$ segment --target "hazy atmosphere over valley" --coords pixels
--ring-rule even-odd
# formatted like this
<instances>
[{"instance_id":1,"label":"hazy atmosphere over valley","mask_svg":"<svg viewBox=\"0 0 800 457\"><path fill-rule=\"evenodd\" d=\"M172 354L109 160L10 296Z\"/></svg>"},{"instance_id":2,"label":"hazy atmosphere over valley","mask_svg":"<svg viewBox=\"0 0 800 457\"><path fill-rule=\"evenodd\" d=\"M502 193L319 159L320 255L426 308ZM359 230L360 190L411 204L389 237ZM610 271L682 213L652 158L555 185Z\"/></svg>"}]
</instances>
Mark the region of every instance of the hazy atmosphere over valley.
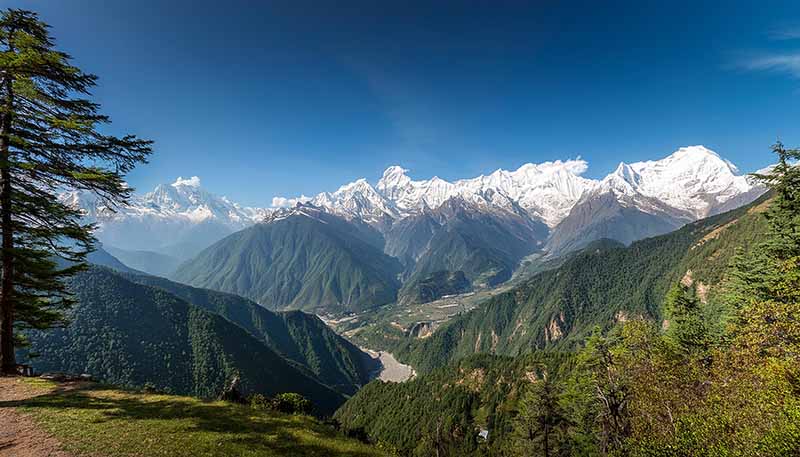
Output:
<instances>
[{"instance_id":1,"label":"hazy atmosphere over valley","mask_svg":"<svg viewBox=\"0 0 800 457\"><path fill-rule=\"evenodd\" d=\"M800 109L795 101L800 73L800 8L792 2L476 2L158 2L17 0L0 7L0 457L299 456L800 456Z\"/></svg>"}]
</instances>

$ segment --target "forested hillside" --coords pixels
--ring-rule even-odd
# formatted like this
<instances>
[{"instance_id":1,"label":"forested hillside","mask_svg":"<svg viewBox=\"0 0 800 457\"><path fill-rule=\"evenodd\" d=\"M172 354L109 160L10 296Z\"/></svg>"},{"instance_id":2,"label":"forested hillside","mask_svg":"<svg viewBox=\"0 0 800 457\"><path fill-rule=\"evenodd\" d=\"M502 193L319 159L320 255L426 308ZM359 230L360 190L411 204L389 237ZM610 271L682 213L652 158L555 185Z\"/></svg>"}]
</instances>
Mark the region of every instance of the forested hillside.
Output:
<instances>
[{"instance_id":1,"label":"forested hillside","mask_svg":"<svg viewBox=\"0 0 800 457\"><path fill-rule=\"evenodd\" d=\"M444 296L463 293L471 290L471 285L463 271L447 272L449 271L437 271L426 277L420 278L406 283L400 291L399 296L399 304L422 303L426 303L440 298Z\"/></svg>"},{"instance_id":2,"label":"forested hillside","mask_svg":"<svg viewBox=\"0 0 800 457\"><path fill-rule=\"evenodd\" d=\"M774 191L753 205L690 225L672 234L638 242L627 248L614 243L597 244L568 260L562 267L539 275L498 302L493 300L411 348L407 356L422 363L423 375L403 385L373 382L348 401L335 415L348 428L365 431L372 439L392 444L401 455L430 455L431 448L440 455L647 456L777 456L800 454L800 374L798 308L800 297L800 168L788 162L800 158L800 151L787 151L777 144L779 164L763 179ZM534 306L558 305L555 324L545 326L539 338L527 337L528 347L516 345L515 331L529 323L512 325L510 343L503 341L510 322L516 322L515 307ZM463 353L495 350L520 353L515 357L476 355L460 358ZM576 285L575 290L558 289L563 276ZM535 362L537 355L559 363ZM609 271L620 284L605 277ZM488 347L481 341L491 334ZM446 367L435 366L453 358Z\"/></svg>"},{"instance_id":3,"label":"forested hillside","mask_svg":"<svg viewBox=\"0 0 800 457\"><path fill-rule=\"evenodd\" d=\"M763 236L767 225L761 213L767 197L763 197L751 205L717 216L689 224L673 233L636 242L629 247L610 241L595 242L582 252L570 258L558 268L540 273L509 291L492 298L474 310L454 320L424 340L405 340L396 348L402 359L421 371L426 371L461 357L480 352L515 355L539 348L557 347L574 348L583 342L597 325L607 330L616 323L640 317L661 320L665 294L671 285L685 277L697 282L706 295L704 306L711 322L720 322L721 309L714 297L713 285L719 282L722 274L737 249L746 249Z\"/></svg>"},{"instance_id":4,"label":"forested hillside","mask_svg":"<svg viewBox=\"0 0 800 457\"><path fill-rule=\"evenodd\" d=\"M270 396L282 392L297 392L312 400L320 414L331 413L345 399L342 395L317 380L311 371L283 358L256 337L222 317L190 304L162 289L133 283L107 268L93 267L70 280L69 286L77 298L77 304L68 314L69 326L45 332L32 331L27 334L31 346L20 356L23 361L29 356L34 367L40 371L64 371L74 373L89 373L103 381L121 386L151 387L166 392L209 398L217 397L236 374L240 377L242 394L261 393Z\"/></svg>"},{"instance_id":5,"label":"forested hillside","mask_svg":"<svg viewBox=\"0 0 800 457\"><path fill-rule=\"evenodd\" d=\"M124 277L135 283L161 288L193 305L219 315L247 331L284 357L308 368L324 383L348 395L353 393L369 381L369 375L378 367L378 363L347 340L337 334L314 315L297 311L273 312L251 301L233 294L192 287L154 276L129 274Z\"/></svg>"},{"instance_id":6,"label":"forested hillside","mask_svg":"<svg viewBox=\"0 0 800 457\"><path fill-rule=\"evenodd\" d=\"M399 257L407 266L408 283L412 284L421 281L440 271L455 273L461 271L473 286L480 287L491 287L508 280L520 259L539 249L548 232L547 227L539 221L531 219L525 211L513 204L510 209L489 211L459 197L452 197L443 202L439 208L398 222L398 228L387 232L387 251Z\"/></svg>"},{"instance_id":7,"label":"forested hillside","mask_svg":"<svg viewBox=\"0 0 800 457\"><path fill-rule=\"evenodd\" d=\"M277 217L269 222L258 224L229 236L205 250L194 259L183 264L174 275L174 279L191 285L234 293L251 299L272 309L298 309L323 312L338 312L359 311L394 301L399 287L397 276L402 268L398 260L386 255L362 235L354 225L312 207L306 207L284 217Z\"/></svg>"},{"instance_id":8,"label":"forested hillside","mask_svg":"<svg viewBox=\"0 0 800 457\"><path fill-rule=\"evenodd\" d=\"M467 357L423 376L403 383L395 383L376 381L369 384L337 411L335 418L345 430L364 432L373 440L403 455L431 456L438 450L441 455L479 455L489 452L488 443L477 436L481 429L490 430L492 455L506 455L510 450L516 404L528 385L546 373L553 378L566 376L574 361L573 354L554 352L536 352L515 358L482 354Z\"/></svg>"}]
</instances>

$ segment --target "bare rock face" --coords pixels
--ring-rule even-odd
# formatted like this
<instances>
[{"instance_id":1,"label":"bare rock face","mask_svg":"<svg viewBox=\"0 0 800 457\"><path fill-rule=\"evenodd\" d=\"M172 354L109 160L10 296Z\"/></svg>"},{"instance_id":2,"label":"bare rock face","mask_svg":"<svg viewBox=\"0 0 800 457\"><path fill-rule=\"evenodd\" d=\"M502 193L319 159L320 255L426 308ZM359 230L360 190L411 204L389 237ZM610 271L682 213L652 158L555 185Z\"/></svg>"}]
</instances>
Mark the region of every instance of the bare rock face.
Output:
<instances>
[{"instance_id":1,"label":"bare rock face","mask_svg":"<svg viewBox=\"0 0 800 457\"><path fill-rule=\"evenodd\" d=\"M417 322L411 326L408 332L410 336L417 338L423 339L429 337L438 327L438 323L432 322Z\"/></svg>"}]
</instances>

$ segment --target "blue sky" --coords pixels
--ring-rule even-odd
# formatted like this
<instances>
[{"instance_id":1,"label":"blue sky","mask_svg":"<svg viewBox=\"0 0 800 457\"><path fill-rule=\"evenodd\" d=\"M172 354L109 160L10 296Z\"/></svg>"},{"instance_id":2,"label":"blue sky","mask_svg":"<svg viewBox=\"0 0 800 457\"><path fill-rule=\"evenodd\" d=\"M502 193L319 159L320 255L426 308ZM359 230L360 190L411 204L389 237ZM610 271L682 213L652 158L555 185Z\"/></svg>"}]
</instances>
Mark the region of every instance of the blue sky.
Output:
<instances>
[{"instance_id":1,"label":"blue sky","mask_svg":"<svg viewBox=\"0 0 800 457\"><path fill-rule=\"evenodd\" d=\"M411 177L456 179L535 162L580 156L589 162L588 177L602 177L620 162L660 158L683 145L706 144L747 172L770 163L768 148L778 136L789 145L800 145L800 2L759 1L503 2L383 2L121 1L0 1L1 5L34 9L52 26L60 48L73 55L78 66L101 76L95 96L112 118L115 133L132 132L157 141L151 163L134 171L128 180L142 191L181 176L200 176L205 188L250 205L268 205L274 195L313 194L361 177L376 181L385 167L396 163L411 169Z\"/></svg>"}]
</instances>

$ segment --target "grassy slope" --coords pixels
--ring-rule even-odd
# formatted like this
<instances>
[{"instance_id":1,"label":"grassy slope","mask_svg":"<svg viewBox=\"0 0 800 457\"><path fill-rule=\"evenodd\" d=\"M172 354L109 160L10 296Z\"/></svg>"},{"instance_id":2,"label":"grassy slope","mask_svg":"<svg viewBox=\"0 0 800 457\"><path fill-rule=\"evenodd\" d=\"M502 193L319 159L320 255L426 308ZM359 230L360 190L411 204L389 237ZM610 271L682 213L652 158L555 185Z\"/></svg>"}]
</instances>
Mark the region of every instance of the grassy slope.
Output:
<instances>
[{"instance_id":1,"label":"grassy slope","mask_svg":"<svg viewBox=\"0 0 800 457\"><path fill-rule=\"evenodd\" d=\"M60 440L70 453L99 457L167 456L174 457L215 456L382 456L379 450L340 435L333 429L308 416L286 415L270 411L258 411L244 406L221 402L206 402L188 397L150 394L122 391L96 385L74 391L45 393L54 386L42 380L30 380L46 394L17 404L22 412L29 414L48 432Z\"/></svg>"}]
</instances>

